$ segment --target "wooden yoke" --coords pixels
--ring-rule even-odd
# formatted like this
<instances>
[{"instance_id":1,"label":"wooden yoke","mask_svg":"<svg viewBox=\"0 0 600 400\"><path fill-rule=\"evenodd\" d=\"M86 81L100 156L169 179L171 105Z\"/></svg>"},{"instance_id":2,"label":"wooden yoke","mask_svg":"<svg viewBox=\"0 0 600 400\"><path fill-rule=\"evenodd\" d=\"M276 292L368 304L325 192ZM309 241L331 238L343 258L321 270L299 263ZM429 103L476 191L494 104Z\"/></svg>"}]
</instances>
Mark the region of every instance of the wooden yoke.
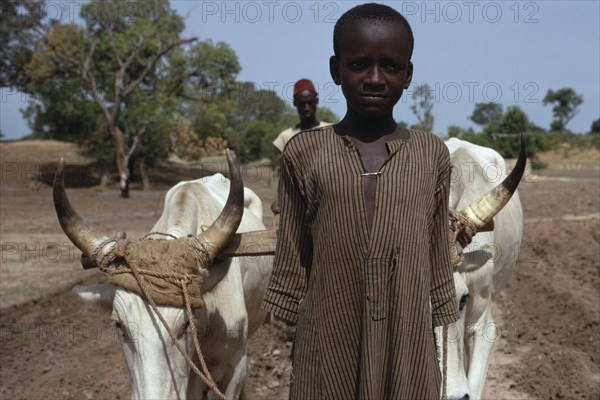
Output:
<instances>
[{"instance_id":1,"label":"wooden yoke","mask_svg":"<svg viewBox=\"0 0 600 400\"><path fill-rule=\"evenodd\" d=\"M232 257L238 257L247 256L254 257L269 255L274 255L276 246L276 230L264 230L235 234L233 239L220 253L215 260L223 260ZM83 269L89 269L98 268L97 264L84 254L82 254L81 261ZM124 233L119 233L117 239L125 238Z\"/></svg>"},{"instance_id":2,"label":"wooden yoke","mask_svg":"<svg viewBox=\"0 0 600 400\"><path fill-rule=\"evenodd\" d=\"M261 231L246 232L233 235L234 239L222 250L216 259L221 259L233 257L250 256L274 255L276 246L276 230L263 230Z\"/></svg>"}]
</instances>

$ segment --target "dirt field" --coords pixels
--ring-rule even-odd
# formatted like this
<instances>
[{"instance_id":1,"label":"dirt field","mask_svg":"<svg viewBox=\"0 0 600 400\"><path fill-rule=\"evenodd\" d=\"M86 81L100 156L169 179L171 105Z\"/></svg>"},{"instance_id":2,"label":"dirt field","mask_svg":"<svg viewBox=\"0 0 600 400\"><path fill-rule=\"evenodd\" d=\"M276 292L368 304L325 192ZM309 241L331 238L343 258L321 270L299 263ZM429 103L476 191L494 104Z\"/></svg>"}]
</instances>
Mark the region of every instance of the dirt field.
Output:
<instances>
[{"instance_id":1,"label":"dirt field","mask_svg":"<svg viewBox=\"0 0 600 400\"><path fill-rule=\"evenodd\" d=\"M563 168L557 164L544 176L530 175L519 189L524 208L525 234L521 257L508 286L494 304L495 320L499 327L484 394L486 399L599 399L600 395L600 181L597 153L583 167ZM0 187L1 250L0 285L0 397L4 399L117 399L130 397L129 381L108 309L82 303L68 290L76 283L96 283L104 280L100 273L81 270L79 263L79 253L67 240L57 223L48 187L28 188L27 169L16 158L6 159L9 150L2 144L2 179ZM109 235L125 229L130 237L140 237L149 230L162 211L164 190L133 191L129 200L119 199L117 189L101 190L92 188L67 190L71 201L89 224ZM288 361L294 331L280 321L262 327L250 342L249 399L287 399ZM255 173L246 182L264 201L266 226L271 224L270 204L276 190L265 172L258 180Z\"/></svg>"}]
</instances>

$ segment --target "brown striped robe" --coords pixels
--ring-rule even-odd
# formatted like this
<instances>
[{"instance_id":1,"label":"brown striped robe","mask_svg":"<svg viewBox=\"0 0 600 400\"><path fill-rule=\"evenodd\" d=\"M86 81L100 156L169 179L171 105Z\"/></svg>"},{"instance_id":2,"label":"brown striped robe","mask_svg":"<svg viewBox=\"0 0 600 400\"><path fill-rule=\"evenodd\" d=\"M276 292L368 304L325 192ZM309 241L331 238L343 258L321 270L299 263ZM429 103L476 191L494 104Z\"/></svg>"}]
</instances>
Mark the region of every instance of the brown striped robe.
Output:
<instances>
[{"instance_id":1,"label":"brown striped robe","mask_svg":"<svg viewBox=\"0 0 600 400\"><path fill-rule=\"evenodd\" d=\"M272 277L262 307L297 325L290 399L440 399L440 378L433 327L453 323L458 317L448 243L448 203L450 168L449 153L443 142L433 134L410 130L408 138L387 142L390 155L377 178L360 177L364 172L358 151L348 138L337 135L331 126L302 132L289 141L283 154L280 187L282 210ZM363 179L377 179L373 232L368 230L363 191Z\"/></svg>"}]
</instances>

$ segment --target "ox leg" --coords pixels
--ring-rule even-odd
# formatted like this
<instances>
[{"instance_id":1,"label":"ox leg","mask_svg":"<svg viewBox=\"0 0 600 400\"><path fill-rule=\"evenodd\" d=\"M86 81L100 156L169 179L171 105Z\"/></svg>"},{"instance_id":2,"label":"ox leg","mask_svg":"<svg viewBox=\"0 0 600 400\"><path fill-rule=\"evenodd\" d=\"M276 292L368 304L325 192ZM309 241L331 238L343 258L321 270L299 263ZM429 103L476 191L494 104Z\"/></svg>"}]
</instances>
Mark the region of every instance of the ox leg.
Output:
<instances>
[{"instance_id":1,"label":"ox leg","mask_svg":"<svg viewBox=\"0 0 600 400\"><path fill-rule=\"evenodd\" d=\"M247 357L245 351L238 357L237 363L234 368L232 376L226 391L225 394L228 399L238 399L236 398L245 399L245 387L247 372Z\"/></svg>"},{"instance_id":2,"label":"ox leg","mask_svg":"<svg viewBox=\"0 0 600 400\"><path fill-rule=\"evenodd\" d=\"M472 399L480 399L482 395L489 362L489 358L494 344L497 340L497 328L491 317L491 310L488 308L482 318L474 325L470 336L465 344L467 359L469 360L468 373L468 380Z\"/></svg>"}]
</instances>

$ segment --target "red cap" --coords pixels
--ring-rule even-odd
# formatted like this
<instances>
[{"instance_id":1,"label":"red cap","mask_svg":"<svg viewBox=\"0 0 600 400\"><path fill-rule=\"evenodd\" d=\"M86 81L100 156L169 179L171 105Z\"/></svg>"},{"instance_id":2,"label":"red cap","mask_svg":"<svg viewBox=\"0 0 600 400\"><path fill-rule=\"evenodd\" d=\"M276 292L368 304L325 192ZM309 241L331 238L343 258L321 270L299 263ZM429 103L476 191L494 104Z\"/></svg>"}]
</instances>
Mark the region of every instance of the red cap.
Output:
<instances>
[{"instance_id":1,"label":"red cap","mask_svg":"<svg viewBox=\"0 0 600 400\"><path fill-rule=\"evenodd\" d=\"M300 92L304 90L308 90L311 91L316 94L317 93L312 82L308 79L301 79L296 82L294 86L293 93L295 95Z\"/></svg>"}]
</instances>

